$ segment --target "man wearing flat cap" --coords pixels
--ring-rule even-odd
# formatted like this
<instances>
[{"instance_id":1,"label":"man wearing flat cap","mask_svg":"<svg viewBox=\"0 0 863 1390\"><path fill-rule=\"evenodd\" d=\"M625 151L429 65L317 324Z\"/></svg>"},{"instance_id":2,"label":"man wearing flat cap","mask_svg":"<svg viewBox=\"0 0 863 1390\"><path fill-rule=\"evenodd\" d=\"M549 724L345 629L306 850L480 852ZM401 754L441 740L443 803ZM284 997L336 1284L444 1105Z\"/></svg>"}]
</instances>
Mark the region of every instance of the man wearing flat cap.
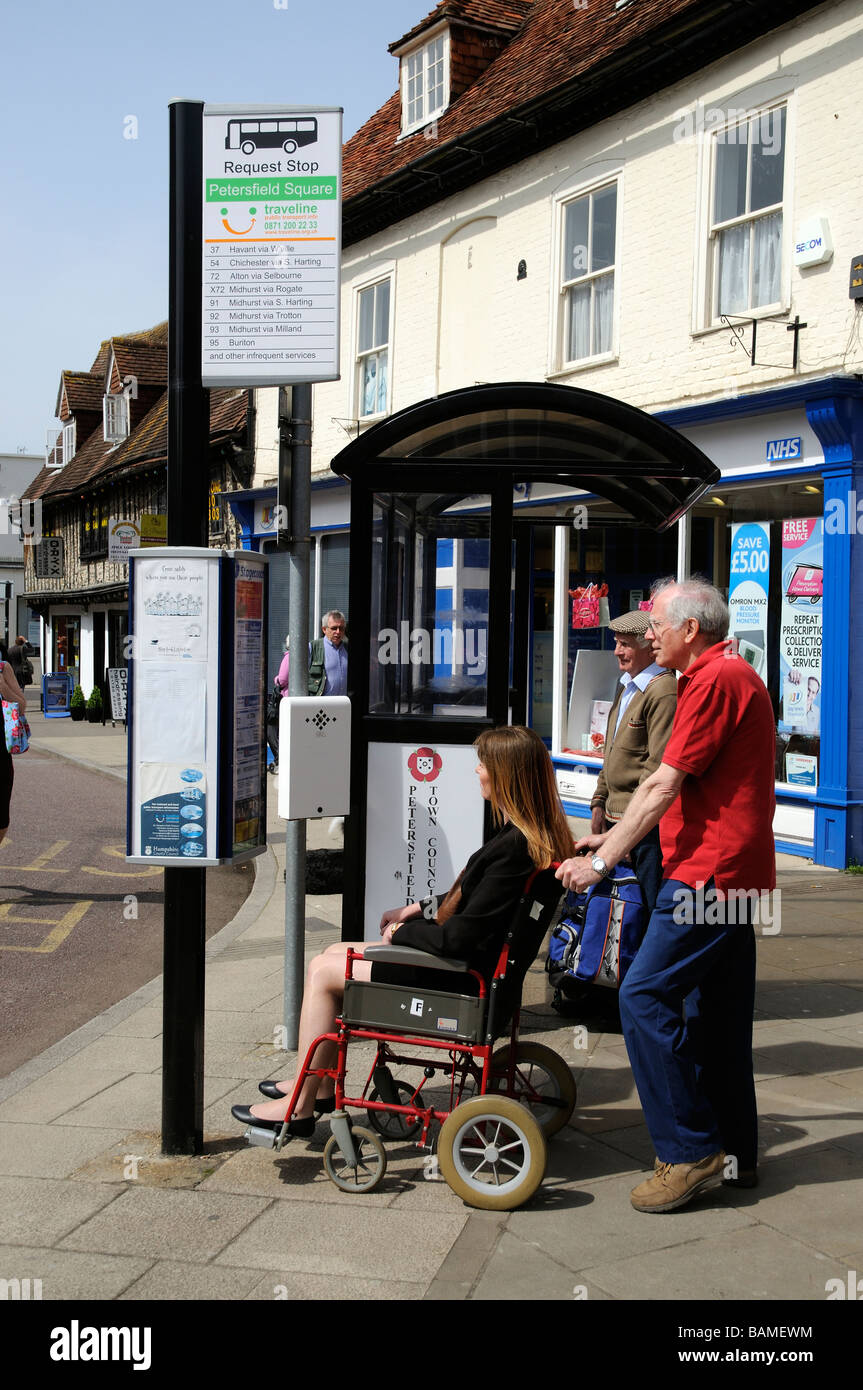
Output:
<instances>
[{"instance_id":1,"label":"man wearing flat cap","mask_svg":"<svg viewBox=\"0 0 863 1390\"><path fill-rule=\"evenodd\" d=\"M591 834L601 834L622 818L637 787L658 768L671 733L677 699L677 683L673 673L654 662L652 646L645 636L650 622L649 612L633 610L609 622L609 629L615 633L615 651L621 675L608 718L604 759L591 805ZM648 911L652 913L662 877L662 859L657 825L628 853Z\"/></svg>"}]
</instances>

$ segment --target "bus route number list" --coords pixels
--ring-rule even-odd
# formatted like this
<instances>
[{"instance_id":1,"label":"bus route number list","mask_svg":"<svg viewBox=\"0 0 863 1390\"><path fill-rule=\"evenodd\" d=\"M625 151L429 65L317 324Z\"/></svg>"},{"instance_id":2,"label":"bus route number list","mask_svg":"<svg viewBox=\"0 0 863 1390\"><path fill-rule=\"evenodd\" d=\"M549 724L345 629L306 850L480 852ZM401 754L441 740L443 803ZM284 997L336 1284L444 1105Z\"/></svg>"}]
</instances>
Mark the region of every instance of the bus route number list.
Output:
<instances>
[{"instance_id":1,"label":"bus route number list","mask_svg":"<svg viewBox=\"0 0 863 1390\"><path fill-rule=\"evenodd\" d=\"M320 365L332 370L336 337L335 250L309 250L303 242L282 241L238 244L209 242L205 248L204 366L253 364L260 367L289 365L300 369Z\"/></svg>"}]
</instances>

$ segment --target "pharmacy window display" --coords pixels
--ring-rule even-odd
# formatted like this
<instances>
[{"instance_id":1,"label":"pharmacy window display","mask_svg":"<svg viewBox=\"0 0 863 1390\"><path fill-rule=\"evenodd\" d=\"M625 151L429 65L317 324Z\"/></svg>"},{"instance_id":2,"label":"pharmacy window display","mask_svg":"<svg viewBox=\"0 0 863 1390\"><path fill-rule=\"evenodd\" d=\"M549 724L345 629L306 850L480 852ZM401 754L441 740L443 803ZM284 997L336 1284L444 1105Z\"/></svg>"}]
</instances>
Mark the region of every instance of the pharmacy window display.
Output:
<instances>
[{"instance_id":1,"label":"pharmacy window display","mask_svg":"<svg viewBox=\"0 0 863 1390\"><path fill-rule=\"evenodd\" d=\"M769 688L776 716L776 779L779 784L814 791L818 784L822 705L823 525L821 484L816 480L792 480L781 486L722 491L711 501L725 513L725 553L731 633L740 655L749 662Z\"/></svg>"}]
</instances>

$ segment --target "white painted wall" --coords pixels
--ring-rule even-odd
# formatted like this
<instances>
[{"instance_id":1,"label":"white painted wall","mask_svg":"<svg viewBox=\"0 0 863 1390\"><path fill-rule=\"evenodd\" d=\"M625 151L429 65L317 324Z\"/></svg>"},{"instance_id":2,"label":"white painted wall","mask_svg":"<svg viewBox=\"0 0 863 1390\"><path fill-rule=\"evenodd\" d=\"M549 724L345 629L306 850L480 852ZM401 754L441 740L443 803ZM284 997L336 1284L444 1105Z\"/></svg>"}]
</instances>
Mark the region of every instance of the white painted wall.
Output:
<instances>
[{"instance_id":1,"label":"white painted wall","mask_svg":"<svg viewBox=\"0 0 863 1390\"><path fill-rule=\"evenodd\" d=\"M616 396L651 411L863 368L863 348L853 331L858 312L847 294L850 257L860 251L858 109L863 83L863 14L855 0L841 0L778 30L639 105L345 250L343 259L342 380L314 387L313 470L322 471L351 437L344 424L357 418L353 379L357 285L393 265L392 411L454 386L482 380L555 380ZM791 338L782 322L761 327L758 344L765 360L780 365L751 368L747 354L731 347L727 329L703 328L702 313L707 140L686 134L685 111L753 107L782 96L789 98L783 290L789 312L806 322L798 373L791 372ZM618 170L622 172L617 293L618 337L613 360L559 372L554 325L558 299L555 201ZM828 217L836 249L832 263L803 270L792 267L792 239L801 221L815 214ZM275 475L275 406L272 431L261 400L274 392L258 392L260 451L256 482ZM527 261L527 279L516 280L521 259Z\"/></svg>"}]
</instances>

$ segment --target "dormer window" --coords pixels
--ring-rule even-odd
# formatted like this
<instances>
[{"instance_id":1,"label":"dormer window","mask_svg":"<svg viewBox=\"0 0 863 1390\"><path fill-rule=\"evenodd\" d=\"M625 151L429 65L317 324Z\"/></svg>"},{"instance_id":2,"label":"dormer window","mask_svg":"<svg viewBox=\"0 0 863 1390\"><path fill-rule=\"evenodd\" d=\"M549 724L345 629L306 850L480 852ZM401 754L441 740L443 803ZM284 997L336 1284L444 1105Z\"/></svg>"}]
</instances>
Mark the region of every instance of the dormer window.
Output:
<instances>
[{"instance_id":1,"label":"dormer window","mask_svg":"<svg viewBox=\"0 0 863 1390\"><path fill-rule=\"evenodd\" d=\"M402 111L402 135L407 134L426 125L444 112L449 102L449 31L445 28L421 45L400 56Z\"/></svg>"},{"instance_id":2,"label":"dormer window","mask_svg":"<svg viewBox=\"0 0 863 1390\"><path fill-rule=\"evenodd\" d=\"M76 450L76 427L74 417L65 423L58 432L56 424L50 427L47 432L46 467L53 469L60 469L73 458Z\"/></svg>"},{"instance_id":3,"label":"dormer window","mask_svg":"<svg viewBox=\"0 0 863 1390\"><path fill-rule=\"evenodd\" d=\"M76 447L76 435L75 420L73 419L65 424L62 431L62 461L64 465L72 459L75 453Z\"/></svg>"},{"instance_id":4,"label":"dormer window","mask_svg":"<svg viewBox=\"0 0 863 1390\"><path fill-rule=\"evenodd\" d=\"M127 393L104 396L103 403L104 438L106 442L115 444L127 439L129 432L129 403Z\"/></svg>"}]
</instances>

